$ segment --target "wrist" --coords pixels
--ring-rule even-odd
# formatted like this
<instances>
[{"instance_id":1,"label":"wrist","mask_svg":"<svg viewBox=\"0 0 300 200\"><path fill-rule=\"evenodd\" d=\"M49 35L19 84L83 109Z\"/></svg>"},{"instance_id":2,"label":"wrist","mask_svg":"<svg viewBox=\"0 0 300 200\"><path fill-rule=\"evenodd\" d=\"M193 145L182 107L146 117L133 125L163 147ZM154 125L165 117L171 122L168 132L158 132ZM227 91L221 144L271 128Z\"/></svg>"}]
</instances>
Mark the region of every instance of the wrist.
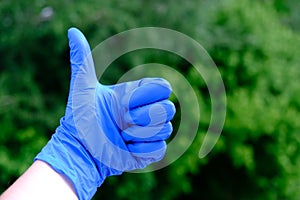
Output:
<instances>
[{"instance_id":1,"label":"wrist","mask_svg":"<svg viewBox=\"0 0 300 200\"><path fill-rule=\"evenodd\" d=\"M104 181L104 177L100 177L97 167L88 151L87 151L79 141L70 134L66 133L61 125L52 136L50 140L40 153L36 156L35 160L41 160L47 163L57 172L67 177L70 181L76 192L79 199L91 199L95 193L97 189L102 183Z\"/></svg>"}]
</instances>

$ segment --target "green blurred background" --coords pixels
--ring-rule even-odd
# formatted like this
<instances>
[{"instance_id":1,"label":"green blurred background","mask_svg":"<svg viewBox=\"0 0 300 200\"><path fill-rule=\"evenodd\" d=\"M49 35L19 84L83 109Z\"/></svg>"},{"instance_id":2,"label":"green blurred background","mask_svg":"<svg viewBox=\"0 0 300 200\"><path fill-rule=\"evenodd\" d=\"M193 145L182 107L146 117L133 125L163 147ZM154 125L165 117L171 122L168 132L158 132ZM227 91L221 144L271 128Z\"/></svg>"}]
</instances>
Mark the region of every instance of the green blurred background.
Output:
<instances>
[{"instance_id":1,"label":"green blurred background","mask_svg":"<svg viewBox=\"0 0 300 200\"><path fill-rule=\"evenodd\" d=\"M54 131L63 115L68 93L70 72L67 33L68 27L75 26L82 30L88 39L92 48L105 39L119 32L138 27L153 26L169 28L179 31L193 38L203 45L215 62L222 75L226 89L228 103L226 121L221 137L212 152L203 159L198 159L198 150L209 123L210 114L202 114L197 137L184 155L168 167L155 172L136 174L126 173L121 176L108 178L95 195L94 199L164 199L280 199L300 199L300 73L300 2L296 0L213 0L209 1L191 0L185 1L109 0L101 1L93 0L79 1L73 0L49 1L31 0L23 1L1 0L0 5L0 193L29 167L34 157L46 143ZM164 52L150 51L148 52L134 52L117 60L103 78L104 83L113 83L127 70L138 64L153 62L166 64L181 72L198 92L199 103L205 110L209 110L209 96L204 83L192 67L187 62ZM180 112L173 121L175 128L180 122Z\"/></svg>"}]
</instances>

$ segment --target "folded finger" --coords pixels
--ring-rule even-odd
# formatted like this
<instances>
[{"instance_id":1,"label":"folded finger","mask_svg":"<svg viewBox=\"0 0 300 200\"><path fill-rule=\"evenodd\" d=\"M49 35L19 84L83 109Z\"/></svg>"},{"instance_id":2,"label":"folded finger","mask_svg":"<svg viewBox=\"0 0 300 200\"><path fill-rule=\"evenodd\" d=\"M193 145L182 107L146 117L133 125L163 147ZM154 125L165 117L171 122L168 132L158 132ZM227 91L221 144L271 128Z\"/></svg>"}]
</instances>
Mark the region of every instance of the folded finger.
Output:
<instances>
[{"instance_id":1,"label":"folded finger","mask_svg":"<svg viewBox=\"0 0 300 200\"><path fill-rule=\"evenodd\" d=\"M126 143L131 142L151 142L156 141L165 140L169 138L173 130L172 124L169 121L168 123L158 126L153 126L155 127L150 126L146 127L136 126L132 126L121 132L122 137Z\"/></svg>"},{"instance_id":2,"label":"folded finger","mask_svg":"<svg viewBox=\"0 0 300 200\"><path fill-rule=\"evenodd\" d=\"M150 126L155 126L159 124L165 123L171 120L174 116L176 110L174 105L171 101L167 100L163 100L163 101L158 102L148 105L129 110L125 115L124 117L125 123L129 125Z\"/></svg>"},{"instance_id":3,"label":"folded finger","mask_svg":"<svg viewBox=\"0 0 300 200\"><path fill-rule=\"evenodd\" d=\"M128 94L129 105L129 109L130 109L146 105L163 100L168 99L172 91L170 84L165 80L161 78L146 78L148 79L143 79L140 81L140 85Z\"/></svg>"},{"instance_id":4,"label":"folded finger","mask_svg":"<svg viewBox=\"0 0 300 200\"><path fill-rule=\"evenodd\" d=\"M156 162L160 160L164 157L166 150L167 146L165 141L156 141L154 142L146 143L140 142L142 143L135 143L129 144L127 145L128 149L132 154L134 156L138 158L138 159L142 159L144 161L148 161L149 163L154 162Z\"/></svg>"}]
</instances>

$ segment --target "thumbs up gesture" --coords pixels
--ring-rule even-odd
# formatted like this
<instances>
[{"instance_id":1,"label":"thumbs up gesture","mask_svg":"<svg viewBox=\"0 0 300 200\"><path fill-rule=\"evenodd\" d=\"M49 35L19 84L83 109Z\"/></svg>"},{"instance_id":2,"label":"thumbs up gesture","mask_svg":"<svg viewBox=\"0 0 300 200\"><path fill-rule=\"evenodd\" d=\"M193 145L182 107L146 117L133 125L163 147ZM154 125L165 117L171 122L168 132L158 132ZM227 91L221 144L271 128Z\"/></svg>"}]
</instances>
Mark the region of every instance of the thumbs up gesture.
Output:
<instances>
[{"instance_id":1,"label":"thumbs up gesture","mask_svg":"<svg viewBox=\"0 0 300 200\"><path fill-rule=\"evenodd\" d=\"M49 142L37 156L34 160L41 160L48 163L54 170L67 176L72 183L78 195L79 199L91 199L98 187L102 184L106 177L114 175L118 175L125 171L129 171L144 168L151 163L156 162L162 159L166 150L166 142L172 131L172 126L170 121L173 117L175 113L175 108L172 102L168 100L172 91L170 85L166 80L159 78L146 78L139 80L113 85L102 85L97 78L89 44L82 33L77 28L71 28L68 32L70 50L71 68L71 77L70 90L66 109L65 116L61 118L60 125L56 130Z\"/></svg>"}]
</instances>

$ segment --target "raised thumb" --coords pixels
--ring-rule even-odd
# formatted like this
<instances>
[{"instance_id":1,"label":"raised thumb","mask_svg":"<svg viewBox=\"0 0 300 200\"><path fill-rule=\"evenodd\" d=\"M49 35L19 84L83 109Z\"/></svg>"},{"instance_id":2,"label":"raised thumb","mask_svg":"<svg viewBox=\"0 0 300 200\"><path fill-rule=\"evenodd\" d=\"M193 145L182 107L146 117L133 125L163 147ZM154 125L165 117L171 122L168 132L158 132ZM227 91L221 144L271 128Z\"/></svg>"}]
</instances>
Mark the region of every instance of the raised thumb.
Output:
<instances>
[{"instance_id":1,"label":"raised thumb","mask_svg":"<svg viewBox=\"0 0 300 200\"><path fill-rule=\"evenodd\" d=\"M88 42L83 34L76 28L70 28L68 31L69 44L70 50L71 73L71 90L81 90L85 88L90 88L95 86L97 82L97 79L94 67L94 65L90 48Z\"/></svg>"}]
</instances>

